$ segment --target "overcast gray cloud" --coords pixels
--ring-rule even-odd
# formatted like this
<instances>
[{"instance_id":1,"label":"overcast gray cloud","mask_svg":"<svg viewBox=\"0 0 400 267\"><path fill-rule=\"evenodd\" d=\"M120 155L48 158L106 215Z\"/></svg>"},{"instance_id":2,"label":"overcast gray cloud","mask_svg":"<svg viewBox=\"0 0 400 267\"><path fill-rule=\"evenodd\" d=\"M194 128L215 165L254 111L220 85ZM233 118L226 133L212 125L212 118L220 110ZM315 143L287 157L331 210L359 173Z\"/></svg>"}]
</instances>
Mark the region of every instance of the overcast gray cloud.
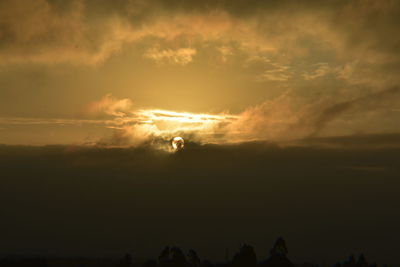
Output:
<instances>
[{"instance_id":1,"label":"overcast gray cloud","mask_svg":"<svg viewBox=\"0 0 400 267\"><path fill-rule=\"evenodd\" d=\"M224 261L225 249L236 251L239 242L247 242L256 246L259 259L266 258L271 244L277 235L283 235L290 246L290 259L296 262L326 260L330 265L351 252L364 252L371 261L396 262L396 250L400 237L397 229L399 221L397 208L400 203L397 192L399 185L399 147L392 148L393 141L400 145L399 135L382 135L359 138L313 139L305 146L280 147L270 143L250 143L231 145L201 145L190 143L182 153L170 154L144 146L133 149L110 149L73 146L25 147L19 146L0 146L0 165L2 172L2 185L0 189L0 206L3 218L0 222L2 239L8 241L0 243L1 252L8 254L73 255L118 256L131 249L138 256L155 258L165 244L177 244L185 249L194 248L205 258ZM320 148L321 143L331 148Z\"/></svg>"}]
</instances>

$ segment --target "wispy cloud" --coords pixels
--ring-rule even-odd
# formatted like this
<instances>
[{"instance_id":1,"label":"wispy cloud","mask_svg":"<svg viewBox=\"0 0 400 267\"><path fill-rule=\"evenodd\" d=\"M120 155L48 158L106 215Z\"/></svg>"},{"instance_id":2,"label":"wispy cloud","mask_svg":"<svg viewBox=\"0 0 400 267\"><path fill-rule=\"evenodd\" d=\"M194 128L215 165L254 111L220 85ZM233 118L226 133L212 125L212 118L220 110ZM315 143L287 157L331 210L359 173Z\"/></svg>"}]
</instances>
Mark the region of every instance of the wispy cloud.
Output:
<instances>
[{"instance_id":1,"label":"wispy cloud","mask_svg":"<svg viewBox=\"0 0 400 267\"><path fill-rule=\"evenodd\" d=\"M118 99L109 94L105 95L102 99L89 103L84 114L87 118L81 119L33 118L0 118L0 127L5 127L11 125L47 125L47 124L80 126L86 124L97 125L114 130L113 136L105 136L100 140L95 141L96 144L107 146L135 146L157 140L169 140L175 136L181 136L186 139L202 143L227 143L265 140L284 143L311 137L332 136L344 134L350 135L356 132L371 132L369 125L361 122L370 119L370 115L389 110L399 110L399 104L400 91L398 86L353 99L340 101L328 98L311 103L299 104L299 99L289 91L276 98L248 108L239 114L221 113L216 114L181 112L158 109L142 109L135 107L130 99ZM343 120L350 120L354 127L336 130L341 124ZM393 125L393 132L400 131L399 125ZM380 133L379 129L372 129L372 133ZM325 132L326 128L331 130Z\"/></svg>"},{"instance_id":2,"label":"wispy cloud","mask_svg":"<svg viewBox=\"0 0 400 267\"><path fill-rule=\"evenodd\" d=\"M193 58L196 54L197 53L196 49L190 48L180 48L175 50L171 49L160 50L159 48L152 48L148 50L145 52L144 57L151 59L160 64L164 63L168 63L180 65L185 65L191 62L192 62Z\"/></svg>"},{"instance_id":3,"label":"wispy cloud","mask_svg":"<svg viewBox=\"0 0 400 267\"><path fill-rule=\"evenodd\" d=\"M114 113L114 117L106 122L107 127L113 128L118 132L117 137L123 136L127 145L140 143L153 138L169 139L174 136L179 135L199 142L212 143L241 142L245 141L266 140L278 142L286 142L319 135L324 129L334 124L337 120L344 119L349 116L356 120L364 120L367 113L373 111L378 112L383 111L390 107L396 106L400 91L397 87L388 89L362 97L344 101L339 101L331 99L323 99L313 103L298 105L299 99L288 92L274 99L255 106L246 108L243 112L236 114L221 113L217 114L203 114L152 109L127 109L121 113ZM364 131L369 130L364 128L349 128L347 134L351 134L355 131ZM117 103L121 101L108 95L107 98ZM108 106L104 106L104 112L108 112ZM330 135L336 135L333 130Z\"/></svg>"},{"instance_id":4,"label":"wispy cloud","mask_svg":"<svg viewBox=\"0 0 400 267\"><path fill-rule=\"evenodd\" d=\"M312 80L326 75L332 72L333 71L331 67L330 67L328 63L317 63L319 64L315 64L316 68L316 69L311 72L307 73L305 73L302 75L305 80Z\"/></svg>"},{"instance_id":5,"label":"wispy cloud","mask_svg":"<svg viewBox=\"0 0 400 267\"><path fill-rule=\"evenodd\" d=\"M288 68L283 66L280 67L275 69L270 70L266 70L262 73L256 76L254 80L257 82L272 81L279 81L281 82L289 80L291 76L290 75L287 71Z\"/></svg>"},{"instance_id":6,"label":"wispy cloud","mask_svg":"<svg viewBox=\"0 0 400 267\"><path fill-rule=\"evenodd\" d=\"M124 99L118 99L114 97L110 94L106 94L100 101L95 101L93 102L88 104L84 111L84 112L90 114L88 115L93 115L104 114L113 116L117 117L121 117L123 116L132 109L133 104L131 100L126 98Z\"/></svg>"},{"instance_id":7,"label":"wispy cloud","mask_svg":"<svg viewBox=\"0 0 400 267\"><path fill-rule=\"evenodd\" d=\"M319 78L325 77L330 75L337 79L341 79L343 80L350 81L355 70L357 65L357 61L353 61L345 64L344 65L332 66L332 64L326 63L317 63L312 65L312 70L307 72L305 72L301 75L306 81L313 80Z\"/></svg>"},{"instance_id":8,"label":"wispy cloud","mask_svg":"<svg viewBox=\"0 0 400 267\"><path fill-rule=\"evenodd\" d=\"M106 125L114 122L109 120L81 119L74 119L52 118L37 118L15 117L0 117L0 125L49 125L53 124L60 125L75 125L77 126L85 124L93 124Z\"/></svg>"}]
</instances>

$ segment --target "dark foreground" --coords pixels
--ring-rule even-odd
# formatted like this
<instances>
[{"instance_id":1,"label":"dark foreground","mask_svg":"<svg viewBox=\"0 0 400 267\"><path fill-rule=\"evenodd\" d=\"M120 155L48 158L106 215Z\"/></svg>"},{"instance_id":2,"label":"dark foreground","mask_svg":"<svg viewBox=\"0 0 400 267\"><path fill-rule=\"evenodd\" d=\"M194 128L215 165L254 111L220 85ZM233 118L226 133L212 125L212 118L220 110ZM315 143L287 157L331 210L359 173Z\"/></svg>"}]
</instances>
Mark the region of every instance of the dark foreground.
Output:
<instances>
[{"instance_id":1,"label":"dark foreground","mask_svg":"<svg viewBox=\"0 0 400 267\"><path fill-rule=\"evenodd\" d=\"M127 267L139 266L148 267L296 267L318 267L321 265L309 263L294 264L289 258L287 246L283 238L278 238L270 252L267 259L259 261L252 246L246 244L242 245L237 253L235 253L232 259L226 259L226 262L220 263L213 263L207 260L202 260L193 249L188 250L186 255L180 248L167 246L161 252L156 260L152 259L141 261L135 258L130 254L126 254L123 258L119 259L83 258L38 258L16 257L6 257L0 261L0 266L9 267L48 267L53 266L58 267L65 266L90 267L88 266ZM331 267L378 267L376 263L369 264L362 253L356 260L353 254L347 260L341 261Z\"/></svg>"},{"instance_id":2,"label":"dark foreground","mask_svg":"<svg viewBox=\"0 0 400 267\"><path fill-rule=\"evenodd\" d=\"M400 240L400 195L400 135L310 140L311 144L284 147L266 143L248 143L232 145L198 145L188 143L182 153L171 154L146 147L123 149L59 146L37 147L0 146L0 259L10 255L42 255L49 266L101 266L100 264L54 259L55 256L67 258L73 255L84 255L90 258L119 258L126 253L131 253L134 264L140 266L148 258L154 258L166 244L178 245L183 251L189 263L189 249L194 248L202 260L209 259L215 263L229 261L242 243L253 244L258 263L268 258L271 247L277 236L283 236L290 246L290 258L294 263L313 262L329 267L353 254L357 257L363 252L370 262L386 263L391 266L399 263L398 257ZM116 266L116 262L98 260L109 266ZM9 261L2 266L12 266Z\"/></svg>"}]
</instances>

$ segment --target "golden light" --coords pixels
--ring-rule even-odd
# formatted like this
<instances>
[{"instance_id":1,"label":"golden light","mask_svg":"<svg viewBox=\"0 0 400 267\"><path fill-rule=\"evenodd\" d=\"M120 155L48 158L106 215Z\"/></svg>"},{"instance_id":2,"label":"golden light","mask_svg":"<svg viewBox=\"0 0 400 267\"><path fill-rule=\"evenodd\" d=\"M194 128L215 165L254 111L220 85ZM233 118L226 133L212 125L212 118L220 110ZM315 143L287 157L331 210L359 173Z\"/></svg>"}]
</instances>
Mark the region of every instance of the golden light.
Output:
<instances>
[{"instance_id":1,"label":"golden light","mask_svg":"<svg viewBox=\"0 0 400 267\"><path fill-rule=\"evenodd\" d=\"M106 114L113 117L106 121L107 127L118 130L119 134L131 140L131 143L139 144L151 139L159 139L168 140L173 136L177 136L171 142L170 146L174 151L183 147L184 143L182 136L190 136L196 142L216 142L225 132L225 127L231 123L238 120L239 116L225 113L213 114L200 113L180 112L158 109L133 109L131 105L117 105L113 103L121 100L107 98Z\"/></svg>"},{"instance_id":2,"label":"golden light","mask_svg":"<svg viewBox=\"0 0 400 267\"><path fill-rule=\"evenodd\" d=\"M115 127L125 127L123 126L133 127L137 130L149 132L149 135L154 136L159 136L165 138L176 135L179 136L183 134L193 134L205 136L218 133L219 126L225 123L229 123L237 119L237 116L226 114L200 114L184 112L177 112L165 110L153 109L149 109L145 110L138 110L127 113L122 117L116 117L109 123Z\"/></svg>"},{"instance_id":3,"label":"golden light","mask_svg":"<svg viewBox=\"0 0 400 267\"><path fill-rule=\"evenodd\" d=\"M174 137L171 141L171 145L174 151L177 151L183 149L184 145L184 139L181 137Z\"/></svg>"}]
</instances>

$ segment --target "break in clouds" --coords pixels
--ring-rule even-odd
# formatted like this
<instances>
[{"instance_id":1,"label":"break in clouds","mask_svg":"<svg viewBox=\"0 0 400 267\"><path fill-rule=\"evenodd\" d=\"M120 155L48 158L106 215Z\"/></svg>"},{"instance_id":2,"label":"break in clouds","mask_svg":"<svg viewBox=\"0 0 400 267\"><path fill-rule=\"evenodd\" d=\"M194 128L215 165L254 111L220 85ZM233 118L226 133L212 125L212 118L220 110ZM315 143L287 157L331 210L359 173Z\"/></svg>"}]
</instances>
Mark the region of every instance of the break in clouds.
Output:
<instances>
[{"instance_id":1,"label":"break in clouds","mask_svg":"<svg viewBox=\"0 0 400 267\"><path fill-rule=\"evenodd\" d=\"M265 140L279 143L284 142L297 141L308 138L350 135L357 131L372 134L381 133L378 129L368 133L368 125L362 123L366 121L379 120L380 115L386 112L387 108L399 108L398 99L400 92L400 88L394 87L373 94L343 102L331 102L327 99L323 99L317 102L306 105L300 105L297 109L293 103L297 101L293 96L286 94L275 99L247 109L239 114L222 113L218 114L200 114L152 109L136 109L131 99L117 99L108 94L99 101L90 103L84 112L90 116L105 115L109 117L104 121L104 126L115 129L113 137L107 137L95 143L102 145L120 146L133 145L140 145L144 143L151 143L155 140L169 140L175 136L182 136L192 141L203 143L224 143L258 141ZM351 124L353 128L345 124Z\"/></svg>"}]
</instances>

